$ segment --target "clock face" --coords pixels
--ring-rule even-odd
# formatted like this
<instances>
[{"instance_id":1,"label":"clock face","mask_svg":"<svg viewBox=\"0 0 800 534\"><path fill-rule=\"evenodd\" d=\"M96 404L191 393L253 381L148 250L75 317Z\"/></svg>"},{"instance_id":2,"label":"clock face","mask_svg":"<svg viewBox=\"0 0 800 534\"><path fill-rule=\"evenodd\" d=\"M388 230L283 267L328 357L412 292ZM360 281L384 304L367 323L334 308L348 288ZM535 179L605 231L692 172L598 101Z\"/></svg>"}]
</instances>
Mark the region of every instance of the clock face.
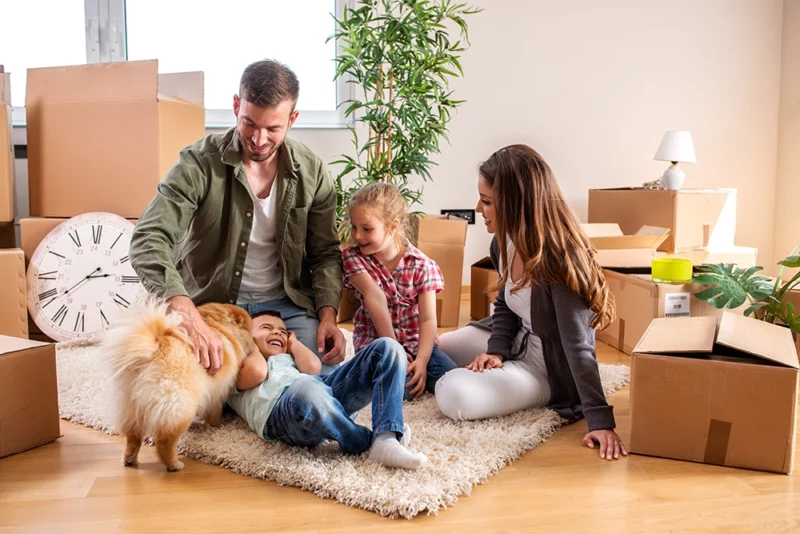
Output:
<instances>
[{"instance_id":1,"label":"clock face","mask_svg":"<svg viewBox=\"0 0 800 534\"><path fill-rule=\"evenodd\" d=\"M95 212L80 215L63 222L49 233L35 251L27 270L28 306L32 318L42 332L55 340L60 341L96 334L108 328L120 314L132 307L147 295L131 265L129 257L130 241L134 226L130 221L110 213Z\"/></svg>"}]
</instances>

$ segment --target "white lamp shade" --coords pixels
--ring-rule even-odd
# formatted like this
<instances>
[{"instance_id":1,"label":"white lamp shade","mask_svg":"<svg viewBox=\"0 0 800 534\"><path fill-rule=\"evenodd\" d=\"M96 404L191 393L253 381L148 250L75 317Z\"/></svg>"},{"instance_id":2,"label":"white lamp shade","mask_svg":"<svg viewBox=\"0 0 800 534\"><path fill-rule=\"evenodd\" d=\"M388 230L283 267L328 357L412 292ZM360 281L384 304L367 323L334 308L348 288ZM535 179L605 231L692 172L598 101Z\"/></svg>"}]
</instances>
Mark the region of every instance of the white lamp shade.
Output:
<instances>
[{"instance_id":1,"label":"white lamp shade","mask_svg":"<svg viewBox=\"0 0 800 534\"><path fill-rule=\"evenodd\" d=\"M696 163L696 159L691 132L687 131L667 131L664 136L653 160L676 162L681 162Z\"/></svg>"}]
</instances>

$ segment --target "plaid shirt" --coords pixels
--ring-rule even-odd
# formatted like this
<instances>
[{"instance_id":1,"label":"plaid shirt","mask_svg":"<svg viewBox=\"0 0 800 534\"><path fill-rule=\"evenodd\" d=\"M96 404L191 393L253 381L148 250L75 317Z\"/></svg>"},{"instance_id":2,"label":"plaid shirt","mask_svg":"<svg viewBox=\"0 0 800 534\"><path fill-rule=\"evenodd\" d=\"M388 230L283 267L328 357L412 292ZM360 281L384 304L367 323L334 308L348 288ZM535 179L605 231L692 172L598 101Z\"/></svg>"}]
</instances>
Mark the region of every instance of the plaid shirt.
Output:
<instances>
[{"instance_id":1,"label":"plaid shirt","mask_svg":"<svg viewBox=\"0 0 800 534\"><path fill-rule=\"evenodd\" d=\"M343 253L345 287L354 290L361 304L354 316L354 333L353 337L355 350L359 350L378 338L378 333L363 302L363 296L351 284L350 277L362 273L368 273L385 294L396 338L410 354L416 357L419 342L420 328L418 294L430 291L441 292L444 288L443 275L438 265L413 245L407 242L407 250L391 274L375 255L363 255L357 246L344 248Z\"/></svg>"}]
</instances>

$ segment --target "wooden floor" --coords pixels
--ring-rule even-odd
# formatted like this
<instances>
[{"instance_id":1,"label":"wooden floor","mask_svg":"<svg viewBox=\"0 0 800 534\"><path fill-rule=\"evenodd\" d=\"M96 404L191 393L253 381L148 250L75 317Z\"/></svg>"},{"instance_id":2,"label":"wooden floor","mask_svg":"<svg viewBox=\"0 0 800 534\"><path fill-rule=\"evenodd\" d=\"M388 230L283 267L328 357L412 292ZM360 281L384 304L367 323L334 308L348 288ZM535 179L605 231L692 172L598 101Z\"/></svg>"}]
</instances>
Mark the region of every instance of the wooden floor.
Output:
<instances>
[{"instance_id":1,"label":"wooden floor","mask_svg":"<svg viewBox=\"0 0 800 534\"><path fill-rule=\"evenodd\" d=\"M300 490L231 473L225 469L187 460L185 470L177 474L165 474L149 447L144 447L138 471L121 467L122 440L62 420L63 437L55 443L0 460L0 532L106 533L111 532L289 532L293 533L456 532L460 534L498 532L638 532L661 533L725 532L800 532L800 486L793 477L636 456L616 462L599 461L597 452L581 447L585 421L563 429L547 443L522 457L438 516L419 516L411 521L385 519L373 513L341 505ZM628 439L628 388L611 396L622 438ZM597 350L600 362L627 363L629 357L602 344ZM462 303L462 322L467 321L468 301Z\"/></svg>"}]
</instances>

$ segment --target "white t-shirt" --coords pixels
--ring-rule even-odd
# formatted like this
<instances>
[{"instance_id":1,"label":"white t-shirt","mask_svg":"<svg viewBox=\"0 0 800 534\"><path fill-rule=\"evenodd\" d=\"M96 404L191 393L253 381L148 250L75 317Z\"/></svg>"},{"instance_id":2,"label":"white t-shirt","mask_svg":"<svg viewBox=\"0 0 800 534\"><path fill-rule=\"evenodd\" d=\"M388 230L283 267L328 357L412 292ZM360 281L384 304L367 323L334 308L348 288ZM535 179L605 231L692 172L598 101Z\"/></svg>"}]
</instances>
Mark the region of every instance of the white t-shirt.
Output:
<instances>
[{"instance_id":1,"label":"white t-shirt","mask_svg":"<svg viewBox=\"0 0 800 534\"><path fill-rule=\"evenodd\" d=\"M248 189L254 204L253 215L253 222L241 282L238 298L238 304L257 303L281 299L286 296L283 284L283 276L279 261L279 252L277 242L277 196L275 192L275 179L266 199L259 199Z\"/></svg>"},{"instance_id":2,"label":"white t-shirt","mask_svg":"<svg viewBox=\"0 0 800 534\"><path fill-rule=\"evenodd\" d=\"M540 338L532 331L531 318L531 288L525 288L512 293L513 283L511 275L511 269L509 265L504 297L509 309L519 317L522 323L522 329L516 339L512 350L516 352L520 350L520 345L524 339L528 343L524 350L524 354L521 359L521 364L539 373L543 376L547 376L542 347ZM507 257L512 264L516 253L513 244L509 241L507 248Z\"/></svg>"}]
</instances>

